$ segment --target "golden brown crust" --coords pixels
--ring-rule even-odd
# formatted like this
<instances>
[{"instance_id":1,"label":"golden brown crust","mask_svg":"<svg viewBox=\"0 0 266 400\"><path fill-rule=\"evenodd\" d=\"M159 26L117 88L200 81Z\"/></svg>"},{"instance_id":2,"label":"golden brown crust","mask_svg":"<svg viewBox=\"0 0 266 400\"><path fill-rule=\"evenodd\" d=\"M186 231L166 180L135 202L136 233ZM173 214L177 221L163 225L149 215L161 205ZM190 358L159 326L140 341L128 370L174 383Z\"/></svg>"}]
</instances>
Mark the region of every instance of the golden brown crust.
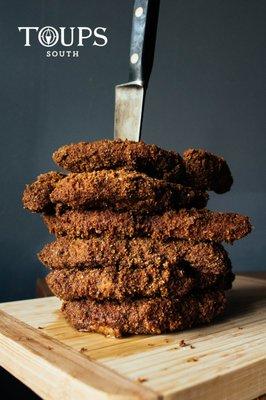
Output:
<instances>
[{"instance_id":1,"label":"golden brown crust","mask_svg":"<svg viewBox=\"0 0 266 400\"><path fill-rule=\"evenodd\" d=\"M198 206L200 208L205 206L208 198L207 193L179 185L148 177L147 175L135 172L120 170L115 171L111 170L103 170L94 172L70 174L58 183L50 195L50 198L53 203L61 203L73 209L84 208L102 209L109 208L116 210L147 211L154 212L174 208Z\"/></svg>"},{"instance_id":2,"label":"golden brown crust","mask_svg":"<svg viewBox=\"0 0 266 400\"><path fill-rule=\"evenodd\" d=\"M186 186L196 187L202 190L213 190L219 193L223 193L229 190L232 184L232 178L230 170L227 164L223 158L201 149L189 149L183 154L184 160L177 152L164 150L157 146L139 142L115 140L101 140L92 142L84 142L66 145L58 149L53 155L53 159L58 165L71 172L89 172L106 169L118 169L123 168L144 173L152 177L182 184Z\"/></svg>"},{"instance_id":3,"label":"golden brown crust","mask_svg":"<svg viewBox=\"0 0 266 400\"><path fill-rule=\"evenodd\" d=\"M234 213L213 212L206 209L198 210L185 210L185 209L178 212L167 212L160 216L156 216L152 217L152 224L151 229L152 235L162 240L173 238L180 238L201 241L209 240L216 242L226 242L231 243L244 237L250 233L252 229L249 217L240 214Z\"/></svg>"},{"instance_id":4,"label":"golden brown crust","mask_svg":"<svg viewBox=\"0 0 266 400\"><path fill-rule=\"evenodd\" d=\"M181 262L178 266L174 265L148 266L147 267L139 266L128 268L124 267L119 269L114 266L110 266L103 268L67 269L53 270L46 278L49 287L54 294L64 300L75 300L83 298L91 298L97 300L111 299L121 301L130 299L159 297L182 298L190 292L205 289L210 289L225 290L230 289L234 276L230 270L228 273L219 275L210 273L193 272L186 264Z\"/></svg>"},{"instance_id":5,"label":"golden brown crust","mask_svg":"<svg viewBox=\"0 0 266 400\"><path fill-rule=\"evenodd\" d=\"M51 243L44 246L38 255L41 262L48 267L53 269L92 268L104 268L110 266L118 269L129 268L135 268L139 266L145 268L150 266L158 268L176 266L182 261L189 263L193 269L208 273L219 274L227 273L231 266L227 253L222 246L215 243L205 242L174 241L168 243L164 243L148 238L137 238L129 240L122 240L107 238L94 238L86 240L80 239L70 239L66 237L62 237Z\"/></svg>"},{"instance_id":6,"label":"golden brown crust","mask_svg":"<svg viewBox=\"0 0 266 400\"><path fill-rule=\"evenodd\" d=\"M115 140L101 140L92 142L82 142L63 146L53 153L53 160L61 167L71 172L89 172L106 169L117 169L124 168L144 173L154 178L163 179L173 182L179 182L184 173L184 168L183 161L180 155L173 151L164 150L155 145L146 144L143 141L137 142L126 140L127 141Z\"/></svg>"},{"instance_id":7,"label":"golden brown crust","mask_svg":"<svg viewBox=\"0 0 266 400\"><path fill-rule=\"evenodd\" d=\"M40 212L49 211L51 208L50 194L60 180L63 179L64 175L53 171L47 173L39 175L35 181L31 184L26 186L25 191L24 189L22 200L24 207L33 212Z\"/></svg>"},{"instance_id":8,"label":"golden brown crust","mask_svg":"<svg viewBox=\"0 0 266 400\"><path fill-rule=\"evenodd\" d=\"M99 300L108 299L115 299L121 301L131 298L144 297L153 297L158 296L167 297L174 296L179 298L191 291L194 285L194 278L187 273L180 263L178 268L170 267L167 265L150 265L146 267L139 266L128 268L116 268L116 266L110 266L103 268L87 268L82 270L74 269L70 269L55 270L48 275L46 279L50 288L55 295L65 300L73 300L83 298L91 298Z\"/></svg>"},{"instance_id":9,"label":"golden brown crust","mask_svg":"<svg viewBox=\"0 0 266 400\"><path fill-rule=\"evenodd\" d=\"M224 292L218 291L213 292L208 292L195 295L189 295L184 299L180 300L155 298L147 300L126 301L119 303L112 301L97 302L92 300L83 300L79 301L65 302L62 307L62 312L72 326L79 330L96 332L119 337L129 334L160 334L184 329L201 324L208 323L218 316L222 314L225 308L226 301Z\"/></svg>"},{"instance_id":10,"label":"golden brown crust","mask_svg":"<svg viewBox=\"0 0 266 400\"><path fill-rule=\"evenodd\" d=\"M233 179L228 165L224 159L204 150L200 149L189 149L184 152L183 157L185 165L186 171L186 176L185 181L187 186L191 186L197 188L203 188L206 190L212 190L220 194L229 191L233 183Z\"/></svg>"},{"instance_id":11,"label":"golden brown crust","mask_svg":"<svg viewBox=\"0 0 266 400\"><path fill-rule=\"evenodd\" d=\"M137 214L137 216L129 212L116 212L108 210L95 210L83 211L69 210L62 213L58 213L55 215L45 214L43 217L44 222L47 226L50 233L58 237L67 236L70 238L82 238L87 239L94 237L109 235L112 237L123 238L130 238L136 236L140 236L141 228L145 220L146 216Z\"/></svg>"},{"instance_id":12,"label":"golden brown crust","mask_svg":"<svg viewBox=\"0 0 266 400\"><path fill-rule=\"evenodd\" d=\"M70 174L67 176L54 172L50 172L39 176L36 181L26 187L23 196L23 203L25 207L34 212L48 212L59 206L64 208L83 209L101 209L110 208L116 210L122 210L158 212L172 208L177 209L181 207L196 207L201 208L205 206L208 200L208 194L199 190L190 188L177 184L171 183L161 180L151 178L144 174L131 171L121 170L104 170L88 173Z\"/></svg>"},{"instance_id":13,"label":"golden brown crust","mask_svg":"<svg viewBox=\"0 0 266 400\"><path fill-rule=\"evenodd\" d=\"M204 241L209 240L217 242L227 242L231 243L242 238L251 232L251 224L249 218L240 214L232 213L213 212L206 209L199 210L195 209L187 210L183 209L178 212L170 211L160 215L149 216L145 215L135 215L129 212L116 213L108 210L100 211L67 211L64 213L56 215L44 215L44 221L51 233L57 236L67 236L71 238L82 238L86 239L99 236L108 236L120 238L130 238L138 236L151 236L157 239L166 240L170 238L175 239L184 239L198 241Z\"/></svg>"}]
</instances>

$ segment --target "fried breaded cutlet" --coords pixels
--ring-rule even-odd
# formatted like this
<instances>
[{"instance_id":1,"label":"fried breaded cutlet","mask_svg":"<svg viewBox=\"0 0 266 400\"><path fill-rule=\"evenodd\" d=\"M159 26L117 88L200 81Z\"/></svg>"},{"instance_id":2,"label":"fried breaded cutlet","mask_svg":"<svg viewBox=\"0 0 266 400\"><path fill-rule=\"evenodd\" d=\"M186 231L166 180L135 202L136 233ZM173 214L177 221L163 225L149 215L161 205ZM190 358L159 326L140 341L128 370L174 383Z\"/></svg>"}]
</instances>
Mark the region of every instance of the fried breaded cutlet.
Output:
<instances>
[{"instance_id":1,"label":"fried breaded cutlet","mask_svg":"<svg viewBox=\"0 0 266 400\"><path fill-rule=\"evenodd\" d=\"M194 284L194 279L191 274L187 273L181 263L176 269L174 265L154 265L118 268L115 266L109 266L104 268L67 269L55 270L49 274L46 278L48 285L54 294L64 300L73 300L88 297L99 300L108 299L125 300L130 298L143 297L152 297L156 296L169 297L174 295L179 298L192 291Z\"/></svg>"},{"instance_id":2,"label":"fried breaded cutlet","mask_svg":"<svg viewBox=\"0 0 266 400\"><path fill-rule=\"evenodd\" d=\"M150 145L143 142L144 141L137 142L125 140L102 140L91 142L82 142L74 144L66 145L58 149L53 155L53 159L57 165L71 172L89 172L106 169L116 169L125 168L144 173L154 178L163 179L173 182L179 182L184 175L184 168L183 161L180 155L173 151L164 150L155 145Z\"/></svg>"},{"instance_id":3,"label":"fried breaded cutlet","mask_svg":"<svg viewBox=\"0 0 266 400\"><path fill-rule=\"evenodd\" d=\"M184 239L198 241L204 241L209 240L217 242L227 242L231 243L246 236L251 230L251 224L249 218L240 214L232 213L213 212L206 209L199 210L195 209L187 210L183 209L177 212L173 211L166 212L161 215L148 216L126 212L119 213L107 210L101 211L67 211L61 214L44 216L44 221L50 232L58 237L66 235L71 238L82 238L86 239L96 236L109 236L119 238L130 238L138 236L151 236L160 240L175 239Z\"/></svg>"},{"instance_id":4,"label":"fried breaded cutlet","mask_svg":"<svg viewBox=\"0 0 266 400\"><path fill-rule=\"evenodd\" d=\"M184 154L184 160L177 152L164 150L155 145L151 145L141 142L114 140L101 140L93 142L83 142L64 146L58 149L53 155L53 159L58 165L71 172L88 172L106 169L117 169L124 168L144 173L152 177L182 184L185 186L194 186L202 190L213 190L219 193L223 193L229 190L233 182L229 167L224 159L206 151L199 149L187 150Z\"/></svg>"},{"instance_id":5,"label":"fried breaded cutlet","mask_svg":"<svg viewBox=\"0 0 266 400\"><path fill-rule=\"evenodd\" d=\"M190 264L192 268L201 272L207 272L215 274L224 274L232 267L227 253L222 246L216 243L206 242L192 242L179 240L165 243L148 238L136 238L129 240L121 240L108 238L74 239L70 239L66 237L62 237L53 242L48 244L39 252L38 256L41 262L48 267L53 269L76 268L80 269L85 268L104 268L110 266L118 269L142 267L143 269L150 266L160 268L180 264L180 261L184 261Z\"/></svg>"},{"instance_id":6,"label":"fried breaded cutlet","mask_svg":"<svg viewBox=\"0 0 266 400\"><path fill-rule=\"evenodd\" d=\"M206 209L200 210L195 209L191 210L180 210L180 212L167 212L160 216L152 216L151 234L159 239L180 238L199 241L202 240L208 240L216 242L226 242L231 243L244 237L250 233L252 229L252 226L249 217L236 213L213 212Z\"/></svg>"},{"instance_id":7,"label":"fried breaded cutlet","mask_svg":"<svg viewBox=\"0 0 266 400\"><path fill-rule=\"evenodd\" d=\"M95 208L100 209L105 208L109 208L117 210L148 211L152 212L165 210L171 208L191 207L196 206L200 208L205 206L208 198L207 193L189 188L183 186L148 177L147 175L131 171L119 170L115 171L111 170L104 170L95 172L70 174L58 183L50 195L50 198L53 203L61 203L71 208Z\"/></svg>"},{"instance_id":8,"label":"fried breaded cutlet","mask_svg":"<svg viewBox=\"0 0 266 400\"><path fill-rule=\"evenodd\" d=\"M52 209L52 205L50 199L50 193L52 192L56 185L64 176L63 174L52 171L47 173L39 175L36 180L31 184L26 186L25 191L24 189L22 200L24 207L33 212L47 212Z\"/></svg>"},{"instance_id":9,"label":"fried breaded cutlet","mask_svg":"<svg viewBox=\"0 0 266 400\"><path fill-rule=\"evenodd\" d=\"M186 186L190 186L207 190L211 190L219 194L229 191L232 185L233 179L229 167L224 159L204 150L200 149L189 149L183 153L183 159L185 164L186 174Z\"/></svg>"},{"instance_id":10,"label":"fried breaded cutlet","mask_svg":"<svg viewBox=\"0 0 266 400\"><path fill-rule=\"evenodd\" d=\"M25 207L32 211L42 212L51 209L52 203L57 204L62 204L67 207L77 209L95 208L102 209L108 207L112 209L119 210L129 209L133 211L150 211L152 212L165 210L171 208L190 207L197 207L201 208L206 205L208 198L207 193L199 190L188 188L178 184L171 183L161 180L151 178L146 175L135 172L122 170L115 171L111 170L103 170L95 172L72 174L65 176L52 172L46 174L40 175L34 183L26 187L23 196L23 202Z\"/></svg>"},{"instance_id":11,"label":"fried breaded cutlet","mask_svg":"<svg viewBox=\"0 0 266 400\"><path fill-rule=\"evenodd\" d=\"M214 291L197 294L191 294L181 300L160 298L150 299L144 299L133 301L128 300L120 303L113 301L108 301L98 302L89 299L85 300L65 302L62 307L63 314L72 326L81 331L97 332L109 336L121 337L130 334L159 334L181 330L205 323L208 323L218 316L222 314L225 308L226 300L224 292L220 291Z\"/></svg>"},{"instance_id":12,"label":"fried breaded cutlet","mask_svg":"<svg viewBox=\"0 0 266 400\"><path fill-rule=\"evenodd\" d=\"M184 263L180 262L179 265L164 264L159 266L151 265L144 267L142 265L128 268L124 267L118 269L114 266L109 266L105 268L65 269L55 270L48 274L46 280L52 292L58 297L64 300L74 300L84 298L91 298L97 300L111 299L121 301L129 299L159 297L182 298L190 292L205 289L226 290L230 288L235 275L230 271L225 274L220 275L209 273L195 273Z\"/></svg>"}]
</instances>

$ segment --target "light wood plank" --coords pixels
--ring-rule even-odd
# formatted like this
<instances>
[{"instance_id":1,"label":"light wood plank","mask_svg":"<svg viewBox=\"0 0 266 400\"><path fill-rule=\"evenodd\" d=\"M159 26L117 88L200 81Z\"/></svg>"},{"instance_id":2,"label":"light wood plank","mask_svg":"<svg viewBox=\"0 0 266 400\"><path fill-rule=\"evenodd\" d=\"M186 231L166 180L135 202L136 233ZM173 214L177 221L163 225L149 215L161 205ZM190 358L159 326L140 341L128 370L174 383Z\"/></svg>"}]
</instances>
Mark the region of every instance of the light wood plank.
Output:
<instances>
[{"instance_id":1,"label":"light wood plank","mask_svg":"<svg viewBox=\"0 0 266 400\"><path fill-rule=\"evenodd\" d=\"M75 389L75 395L93 394L93 399L116 398L158 398L184 400L222 400L226 399L239 400L252 400L266 392L266 341L265 337L266 327L266 281L253 278L238 277L229 298L228 310L225 316L212 325L168 335L152 336L133 336L123 339L106 338L101 335L77 332L67 324L59 311L60 301L54 297L1 304L0 309L6 313L5 318L12 318L12 325L9 321L9 333L3 331L3 327L0 323L0 357L4 358L5 368L17 371L18 377L29 385L32 380L36 382L38 393L39 387L45 386L44 398L58 399L56 390L64 384L64 398L68 399L76 397L67 397L65 390L72 396ZM30 329L30 334L35 336L33 342L25 339L28 333L23 335L24 339L20 340L21 335L20 328L21 322L24 329ZM190 345L185 347L178 346L181 339ZM12 326L17 323L14 335ZM30 368L26 360L30 359ZM47 346L53 347L48 352ZM1 355L4 346L4 356ZM14 364L16 358L19 362Z\"/></svg>"},{"instance_id":2,"label":"light wood plank","mask_svg":"<svg viewBox=\"0 0 266 400\"><path fill-rule=\"evenodd\" d=\"M152 400L159 399L159 396L138 384L129 381L123 377L100 364L96 363L85 356L77 352L39 331L27 325L2 311L0 311L0 362L3 367L23 382L44 399L56 399L60 400L77 399L84 400L89 398L98 399L143 399Z\"/></svg>"}]
</instances>

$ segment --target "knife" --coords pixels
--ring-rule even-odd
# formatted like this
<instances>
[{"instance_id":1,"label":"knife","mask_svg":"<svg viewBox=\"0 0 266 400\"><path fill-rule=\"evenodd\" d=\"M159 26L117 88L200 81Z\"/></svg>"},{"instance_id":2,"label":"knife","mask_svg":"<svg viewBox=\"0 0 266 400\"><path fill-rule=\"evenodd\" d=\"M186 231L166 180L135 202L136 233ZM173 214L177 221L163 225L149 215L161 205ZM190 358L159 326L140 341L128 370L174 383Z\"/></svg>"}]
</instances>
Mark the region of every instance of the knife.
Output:
<instances>
[{"instance_id":1,"label":"knife","mask_svg":"<svg viewBox=\"0 0 266 400\"><path fill-rule=\"evenodd\" d=\"M154 55L160 0L135 0L133 14L130 54L129 75L129 82L115 86L115 107L114 130L114 139L138 141L140 140L145 95L152 68Z\"/></svg>"}]
</instances>

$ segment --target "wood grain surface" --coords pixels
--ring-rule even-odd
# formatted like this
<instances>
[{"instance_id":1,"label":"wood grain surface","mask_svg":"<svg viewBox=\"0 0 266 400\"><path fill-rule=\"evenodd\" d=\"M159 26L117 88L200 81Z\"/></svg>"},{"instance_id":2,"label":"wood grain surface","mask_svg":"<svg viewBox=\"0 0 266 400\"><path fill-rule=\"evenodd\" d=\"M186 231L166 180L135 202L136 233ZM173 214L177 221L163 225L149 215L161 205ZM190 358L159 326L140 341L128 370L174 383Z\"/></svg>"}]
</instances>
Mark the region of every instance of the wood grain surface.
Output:
<instances>
[{"instance_id":1,"label":"wood grain surface","mask_svg":"<svg viewBox=\"0 0 266 400\"><path fill-rule=\"evenodd\" d=\"M101 335L77 332L68 325L59 312L60 301L54 297L0 304L0 364L45 399L152 399L205 400L214 399L251 400L266 393L266 342L265 338L266 326L266 281L239 276L229 296L229 303L226 315L211 325L174 334L155 336L133 336L123 339L106 338Z\"/></svg>"}]
</instances>

